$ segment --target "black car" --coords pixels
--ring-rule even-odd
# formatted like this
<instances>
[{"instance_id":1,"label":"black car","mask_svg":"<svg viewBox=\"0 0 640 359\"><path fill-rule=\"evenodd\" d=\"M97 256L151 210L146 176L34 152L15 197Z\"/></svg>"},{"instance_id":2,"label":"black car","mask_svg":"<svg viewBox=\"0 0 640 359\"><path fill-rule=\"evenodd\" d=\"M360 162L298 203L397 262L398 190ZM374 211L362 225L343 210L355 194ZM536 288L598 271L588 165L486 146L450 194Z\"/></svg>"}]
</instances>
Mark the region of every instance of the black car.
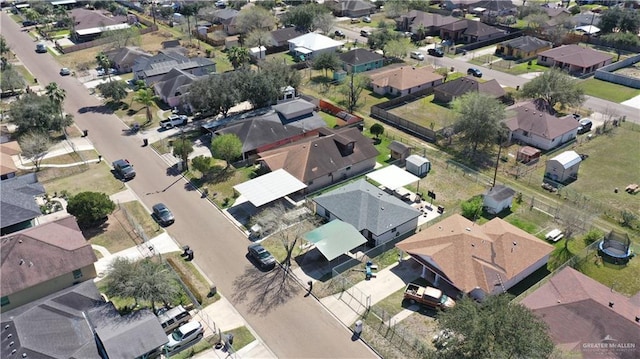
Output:
<instances>
[{"instance_id":1,"label":"black car","mask_svg":"<svg viewBox=\"0 0 640 359\"><path fill-rule=\"evenodd\" d=\"M467 70L467 74L476 77L480 78L482 77L482 73L479 69L475 68L470 68Z\"/></svg>"},{"instance_id":2,"label":"black car","mask_svg":"<svg viewBox=\"0 0 640 359\"><path fill-rule=\"evenodd\" d=\"M274 267L276 262L272 254L268 251L261 245L256 243L257 244L252 244L248 246L248 253L249 257L253 259L258 263L261 268L265 269Z\"/></svg>"},{"instance_id":3,"label":"black car","mask_svg":"<svg viewBox=\"0 0 640 359\"><path fill-rule=\"evenodd\" d=\"M158 203L152 207L153 213L152 215L159 224L163 226L167 226L173 224L175 221L174 215L172 213L164 203Z\"/></svg>"},{"instance_id":4,"label":"black car","mask_svg":"<svg viewBox=\"0 0 640 359\"><path fill-rule=\"evenodd\" d=\"M441 49L437 49L433 48L435 49L428 49L428 51L427 51L430 56L441 57L445 56L444 55L444 53Z\"/></svg>"},{"instance_id":5,"label":"black car","mask_svg":"<svg viewBox=\"0 0 640 359\"><path fill-rule=\"evenodd\" d=\"M114 170L119 177L125 180L133 179L136 175L135 170L128 160L124 159L120 159L112 163Z\"/></svg>"},{"instance_id":6,"label":"black car","mask_svg":"<svg viewBox=\"0 0 640 359\"><path fill-rule=\"evenodd\" d=\"M344 38L346 36L343 31L339 30L336 30L334 33L335 36L338 37Z\"/></svg>"}]
</instances>

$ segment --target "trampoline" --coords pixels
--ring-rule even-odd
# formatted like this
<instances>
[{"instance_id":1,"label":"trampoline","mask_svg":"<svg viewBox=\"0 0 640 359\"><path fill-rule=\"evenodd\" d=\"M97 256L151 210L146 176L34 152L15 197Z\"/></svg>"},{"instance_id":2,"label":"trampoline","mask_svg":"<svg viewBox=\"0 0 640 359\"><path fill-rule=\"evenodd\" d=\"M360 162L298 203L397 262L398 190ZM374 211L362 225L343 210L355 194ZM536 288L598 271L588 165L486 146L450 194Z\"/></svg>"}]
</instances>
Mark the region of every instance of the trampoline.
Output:
<instances>
[{"instance_id":1,"label":"trampoline","mask_svg":"<svg viewBox=\"0 0 640 359\"><path fill-rule=\"evenodd\" d=\"M611 231L598 245L600 254L604 260L607 260L616 264L622 264L627 263L629 259L633 256L631 248L630 237L625 233L618 233Z\"/></svg>"}]
</instances>

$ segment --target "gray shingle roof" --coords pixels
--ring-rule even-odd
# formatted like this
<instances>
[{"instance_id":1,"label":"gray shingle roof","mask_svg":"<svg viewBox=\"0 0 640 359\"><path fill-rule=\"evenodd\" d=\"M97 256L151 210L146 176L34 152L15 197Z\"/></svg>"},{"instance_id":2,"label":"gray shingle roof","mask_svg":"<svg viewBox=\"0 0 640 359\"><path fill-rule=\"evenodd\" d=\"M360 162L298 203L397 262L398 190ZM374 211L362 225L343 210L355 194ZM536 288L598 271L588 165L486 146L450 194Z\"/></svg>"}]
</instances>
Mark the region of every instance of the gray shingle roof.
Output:
<instances>
[{"instance_id":1,"label":"gray shingle roof","mask_svg":"<svg viewBox=\"0 0 640 359\"><path fill-rule=\"evenodd\" d=\"M360 65L382 60L383 56L377 53L361 48L357 48L352 50L345 53L339 55L339 58L344 62L350 65Z\"/></svg>"},{"instance_id":2,"label":"gray shingle roof","mask_svg":"<svg viewBox=\"0 0 640 359\"><path fill-rule=\"evenodd\" d=\"M480 82L472 77L470 76L466 76L441 84L434 89L435 93L441 92L454 97L459 97L471 91L476 91L498 98L506 95L506 92L495 79L484 82Z\"/></svg>"},{"instance_id":3,"label":"gray shingle roof","mask_svg":"<svg viewBox=\"0 0 640 359\"><path fill-rule=\"evenodd\" d=\"M314 198L315 202L329 211L339 219L352 225L359 231L366 229L377 235L382 234L400 225L418 217L420 212L393 196L388 194L364 180L360 180Z\"/></svg>"},{"instance_id":4,"label":"gray shingle roof","mask_svg":"<svg viewBox=\"0 0 640 359\"><path fill-rule=\"evenodd\" d=\"M304 112L306 114L312 114L316 106L308 101L301 99L296 99L289 101L285 102L272 106L275 111L279 113L287 119L293 114Z\"/></svg>"},{"instance_id":5,"label":"gray shingle roof","mask_svg":"<svg viewBox=\"0 0 640 359\"><path fill-rule=\"evenodd\" d=\"M542 40L538 38L530 36L523 36L510 40L506 41L500 44L502 45L528 52L540 49L546 47L552 46L552 43L548 41Z\"/></svg>"},{"instance_id":6,"label":"gray shingle roof","mask_svg":"<svg viewBox=\"0 0 640 359\"><path fill-rule=\"evenodd\" d=\"M0 219L1 227L3 228L29 220L38 217L42 214L38 205L35 200L36 196L44 194L45 190L43 186L37 182L37 177L33 173L0 181Z\"/></svg>"},{"instance_id":7,"label":"gray shingle roof","mask_svg":"<svg viewBox=\"0 0 640 359\"><path fill-rule=\"evenodd\" d=\"M174 96L178 89L186 85L190 85L194 80L196 76L182 70L178 69L173 69L163 76L161 80L154 85L154 89L157 95L166 98Z\"/></svg>"},{"instance_id":8,"label":"gray shingle roof","mask_svg":"<svg viewBox=\"0 0 640 359\"><path fill-rule=\"evenodd\" d=\"M493 199L498 202L499 202L508 198L514 195L515 193L516 192L512 189L508 187L501 185L497 185L487 191L484 195Z\"/></svg>"}]
</instances>

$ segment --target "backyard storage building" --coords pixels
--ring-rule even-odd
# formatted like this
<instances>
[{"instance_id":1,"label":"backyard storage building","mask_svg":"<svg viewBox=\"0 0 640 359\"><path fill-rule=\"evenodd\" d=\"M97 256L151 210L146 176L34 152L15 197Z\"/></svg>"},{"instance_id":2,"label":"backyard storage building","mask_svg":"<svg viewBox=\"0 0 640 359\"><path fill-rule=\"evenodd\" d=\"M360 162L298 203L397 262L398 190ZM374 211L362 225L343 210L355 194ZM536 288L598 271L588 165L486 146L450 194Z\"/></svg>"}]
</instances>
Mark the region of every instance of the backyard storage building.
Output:
<instances>
[{"instance_id":1,"label":"backyard storage building","mask_svg":"<svg viewBox=\"0 0 640 359\"><path fill-rule=\"evenodd\" d=\"M411 173L417 176L421 177L426 176L430 169L431 165L428 159L421 156L416 155L412 155L406 158L406 170Z\"/></svg>"},{"instance_id":2,"label":"backyard storage building","mask_svg":"<svg viewBox=\"0 0 640 359\"><path fill-rule=\"evenodd\" d=\"M581 156L574 151L566 151L546 161L545 178L549 179L553 181L562 183L572 179L577 179L579 166L581 162Z\"/></svg>"}]
</instances>

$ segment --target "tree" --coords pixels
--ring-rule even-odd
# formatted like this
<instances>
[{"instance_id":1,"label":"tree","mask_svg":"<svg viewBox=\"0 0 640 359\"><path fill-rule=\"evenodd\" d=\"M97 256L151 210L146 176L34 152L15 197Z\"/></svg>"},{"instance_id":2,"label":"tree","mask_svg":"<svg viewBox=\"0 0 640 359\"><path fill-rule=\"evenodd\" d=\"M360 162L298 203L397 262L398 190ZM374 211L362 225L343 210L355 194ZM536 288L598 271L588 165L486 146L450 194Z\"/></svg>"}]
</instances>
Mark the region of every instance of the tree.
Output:
<instances>
[{"instance_id":1,"label":"tree","mask_svg":"<svg viewBox=\"0 0 640 359\"><path fill-rule=\"evenodd\" d=\"M17 131L19 135L31 131L41 132L56 131L61 131L66 127L72 124L72 118L68 116L61 117L55 104L47 96L39 96L34 93L24 93L17 101L13 102L9 110L12 120L18 127Z\"/></svg>"},{"instance_id":2,"label":"tree","mask_svg":"<svg viewBox=\"0 0 640 359\"><path fill-rule=\"evenodd\" d=\"M380 135L382 135L384 132L384 126L378 123L374 123L371 127L370 129L370 133L372 134L378 139Z\"/></svg>"},{"instance_id":3,"label":"tree","mask_svg":"<svg viewBox=\"0 0 640 359\"><path fill-rule=\"evenodd\" d=\"M461 134L464 141L472 145L472 157L475 155L479 144L492 144L498 136L501 130L500 122L504 120L506 115L503 105L496 99L488 95L477 92L470 92L454 100L453 108L459 116L458 120L454 125L456 132Z\"/></svg>"},{"instance_id":4,"label":"tree","mask_svg":"<svg viewBox=\"0 0 640 359\"><path fill-rule=\"evenodd\" d=\"M239 68L250 61L250 56L248 48L234 46L229 49L227 53L227 57L231 63L235 70Z\"/></svg>"},{"instance_id":5,"label":"tree","mask_svg":"<svg viewBox=\"0 0 640 359\"><path fill-rule=\"evenodd\" d=\"M598 25L602 33L604 34L616 32L629 32L635 34L637 34L640 29L640 15L635 9L622 9L616 6L603 11L600 17L600 21Z\"/></svg>"},{"instance_id":6,"label":"tree","mask_svg":"<svg viewBox=\"0 0 640 359\"><path fill-rule=\"evenodd\" d=\"M254 108L260 108L268 106L277 101L278 97L280 96L281 90L273 80L271 76L267 73L262 72L244 71L239 74L238 78L242 79L241 86L241 98L244 100L249 101Z\"/></svg>"},{"instance_id":7,"label":"tree","mask_svg":"<svg viewBox=\"0 0 640 359\"><path fill-rule=\"evenodd\" d=\"M190 25L190 21L191 17L197 14L200 5L197 3L183 3L180 7L179 13L186 17L187 21L187 30L189 37L189 41L191 44L192 38L192 30Z\"/></svg>"},{"instance_id":8,"label":"tree","mask_svg":"<svg viewBox=\"0 0 640 359\"><path fill-rule=\"evenodd\" d=\"M190 85L188 94L185 98L188 103L193 107L194 111L214 115L222 114L225 118L229 110L239 102L240 98L240 90L237 84L238 73L234 72L228 72L220 74L213 74L195 81Z\"/></svg>"},{"instance_id":9,"label":"tree","mask_svg":"<svg viewBox=\"0 0 640 359\"><path fill-rule=\"evenodd\" d=\"M385 22L379 22L378 27L373 33L369 35L367 41L367 45L372 49L382 49L385 55L385 47L387 43L393 40L399 40L402 35L390 28L390 26Z\"/></svg>"},{"instance_id":10,"label":"tree","mask_svg":"<svg viewBox=\"0 0 640 359\"><path fill-rule=\"evenodd\" d=\"M240 33L244 33L246 34L258 29L269 31L275 27L276 19L269 10L259 6L254 6L249 8L241 10L236 17L236 26Z\"/></svg>"},{"instance_id":11,"label":"tree","mask_svg":"<svg viewBox=\"0 0 640 359\"><path fill-rule=\"evenodd\" d=\"M315 3L308 4L300 5L289 8L283 19L283 24L292 25L301 30L306 32L314 30L314 23L316 18L322 14L329 13L329 9L325 6Z\"/></svg>"},{"instance_id":12,"label":"tree","mask_svg":"<svg viewBox=\"0 0 640 359\"><path fill-rule=\"evenodd\" d=\"M194 151L192 142L188 139L184 138L180 138L173 141L173 155L179 158L181 158L185 166L185 170L188 170L188 156Z\"/></svg>"},{"instance_id":13,"label":"tree","mask_svg":"<svg viewBox=\"0 0 640 359\"><path fill-rule=\"evenodd\" d=\"M55 106L58 111L60 118L64 118L63 108L63 104L66 97L66 92L63 88L59 87L57 83L51 81L45 88L47 96L50 100Z\"/></svg>"},{"instance_id":14,"label":"tree","mask_svg":"<svg viewBox=\"0 0 640 359\"><path fill-rule=\"evenodd\" d=\"M356 75L351 73L349 81L345 81L337 90L346 97L346 102L349 113L354 113L357 108L361 105L362 100L360 96L363 90L369 86L371 80L367 77L361 74Z\"/></svg>"},{"instance_id":15,"label":"tree","mask_svg":"<svg viewBox=\"0 0 640 359\"><path fill-rule=\"evenodd\" d=\"M554 349L554 345L547 332L546 324L527 308L518 303L511 302L511 297L506 294L488 296L485 302L479 304L467 297L457 302L456 307L438 314L438 328L454 333L447 341L446 345L441 354L449 358L518 358L541 359L549 358Z\"/></svg>"},{"instance_id":16,"label":"tree","mask_svg":"<svg viewBox=\"0 0 640 359\"><path fill-rule=\"evenodd\" d=\"M616 50L617 56L617 61L621 60L620 59L622 48L640 45L640 40L637 35L629 32L617 32L602 36L601 39L607 42L612 43Z\"/></svg>"},{"instance_id":17,"label":"tree","mask_svg":"<svg viewBox=\"0 0 640 359\"><path fill-rule=\"evenodd\" d=\"M43 132L35 131L31 132L27 132L19 137L19 142L23 157L31 159L35 166L37 171L39 171L41 162L52 144L48 134Z\"/></svg>"},{"instance_id":18,"label":"tree","mask_svg":"<svg viewBox=\"0 0 640 359\"><path fill-rule=\"evenodd\" d=\"M0 73L0 88L2 92L14 92L17 90L22 90L25 86L25 81L21 74L12 66L10 64L6 64Z\"/></svg>"},{"instance_id":19,"label":"tree","mask_svg":"<svg viewBox=\"0 0 640 359\"><path fill-rule=\"evenodd\" d=\"M127 86L125 82L121 81L111 81L109 82L102 83L96 86L97 90L101 93L104 98L111 99L114 103L118 104L127 97Z\"/></svg>"},{"instance_id":20,"label":"tree","mask_svg":"<svg viewBox=\"0 0 640 359\"><path fill-rule=\"evenodd\" d=\"M212 141L211 146L211 151L214 158L225 160L226 164L225 171L229 168L233 160L239 158L242 154L242 143L240 139L237 135L233 134L224 134L215 137Z\"/></svg>"},{"instance_id":21,"label":"tree","mask_svg":"<svg viewBox=\"0 0 640 359\"><path fill-rule=\"evenodd\" d=\"M24 12L24 14L25 18L29 21L37 22L41 19L41 15L38 12L31 8L27 8Z\"/></svg>"},{"instance_id":22,"label":"tree","mask_svg":"<svg viewBox=\"0 0 640 359\"><path fill-rule=\"evenodd\" d=\"M391 40L386 43L384 47L384 53L388 56L403 59L406 57L408 52L414 48L410 41L410 39L406 38L399 38L401 39Z\"/></svg>"},{"instance_id":23,"label":"tree","mask_svg":"<svg viewBox=\"0 0 640 359\"><path fill-rule=\"evenodd\" d=\"M114 211L116 207L114 202L105 193L85 191L87 192L81 192L69 198L67 206L67 212L75 216L79 224L85 226L89 226L101 220L102 220Z\"/></svg>"},{"instance_id":24,"label":"tree","mask_svg":"<svg viewBox=\"0 0 640 359\"><path fill-rule=\"evenodd\" d=\"M333 71L340 68L342 62L335 52L326 52L322 53L313 59L313 69L318 70L324 70L326 78L328 76L327 71L329 69Z\"/></svg>"},{"instance_id":25,"label":"tree","mask_svg":"<svg viewBox=\"0 0 640 359\"><path fill-rule=\"evenodd\" d=\"M137 261L124 257L118 257L110 264L108 276L106 278L107 286L105 291L107 295L122 298L134 298L136 305L141 301L146 301L150 302L154 313L156 308L155 303L161 303L165 305L171 302L180 295L180 289L171 270L160 261L150 258L146 258Z\"/></svg>"},{"instance_id":26,"label":"tree","mask_svg":"<svg viewBox=\"0 0 640 359\"><path fill-rule=\"evenodd\" d=\"M6 41L5 37L1 35L0 36L0 56L3 56L10 51L10 47Z\"/></svg>"},{"instance_id":27,"label":"tree","mask_svg":"<svg viewBox=\"0 0 640 359\"><path fill-rule=\"evenodd\" d=\"M101 52L96 55L96 61L99 66L103 69L108 76L109 83L111 80L111 74L109 70L110 70L112 66L112 62L109 58L104 52Z\"/></svg>"},{"instance_id":28,"label":"tree","mask_svg":"<svg viewBox=\"0 0 640 359\"><path fill-rule=\"evenodd\" d=\"M552 68L525 84L520 92L521 97L533 99L538 99L543 101L545 109L552 114L556 112L556 106L560 106L560 109L570 106L577 106L584 101L583 90L577 86L577 81L567 75L560 69Z\"/></svg>"},{"instance_id":29,"label":"tree","mask_svg":"<svg viewBox=\"0 0 640 359\"><path fill-rule=\"evenodd\" d=\"M141 89L136 92L133 100L143 105L146 109L146 113L147 123L151 123L153 119L153 116L151 111L151 107L155 102L157 98L153 93L153 89Z\"/></svg>"},{"instance_id":30,"label":"tree","mask_svg":"<svg viewBox=\"0 0 640 359\"><path fill-rule=\"evenodd\" d=\"M483 200L481 196L475 196L469 200L461 203L462 216L474 222L482 213L483 204Z\"/></svg>"},{"instance_id":31,"label":"tree","mask_svg":"<svg viewBox=\"0 0 640 359\"><path fill-rule=\"evenodd\" d=\"M276 59L271 59L261 63L262 72L266 74L271 80L279 91L283 88L290 86L297 89L302 81L301 72L295 70L285 63Z\"/></svg>"},{"instance_id":32,"label":"tree","mask_svg":"<svg viewBox=\"0 0 640 359\"><path fill-rule=\"evenodd\" d=\"M192 158L192 167L201 173L203 179L207 180L211 174L213 167L213 165L210 157L200 155Z\"/></svg>"},{"instance_id":33,"label":"tree","mask_svg":"<svg viewBox=\"0 0 640 359\"><path fill-rule=\"evenodd\" d=\"M538 33L542 32L542 30L545 26L546 23L549 19L548 15L547 15L543 13L534 13L532 14L527 16L524 20L526 21L527 25L528 28Z\"/></svg>"},{"instance_id":34,"label":"tree","mask_svg":"<svg viewBox=\"0 0 640 359\"><path fill-rule=\"evenodd\" d=\"M329 11L324 13L320 13L316 15L313 21L313 29L320 30L326 35L330 34L331 31L335 24L335 18Z\"/></svg>"},{"instance_id":35,"label":"tree","mask_svg":"<svg viewBox=\"0 0 640 359\"><path fill-rule=\"evenodd\" d=\"M108 46L114 49L119 49L128 46L139 46L141 39L140 30L136 27L129 27L131 28L123 29L106 31L101 34L100 38L105 40Z\"/></svg>"},{"instance_id":36,"label":"tree","mask_svg":"<svg viewBox=\"0 0 640 359\"><path fill-rule=\"evenodd\" d=\"M395 19L399 17L403 14L408 10L407 2L404 0L388 0L384 2L384 7L385 17L391 19Z\"/></svg>"},{"instance_id":37,"label":"tree","mask_svg":"<svg viewBox=\"0 0 640 359\"><path fill-rule=\"evenodd\" d=\"M270 32L260 29L255 29L247 34L244 41L244 45L248 47L267 46L271 46L271 36Z\"/></svg>"}]
</instances>

